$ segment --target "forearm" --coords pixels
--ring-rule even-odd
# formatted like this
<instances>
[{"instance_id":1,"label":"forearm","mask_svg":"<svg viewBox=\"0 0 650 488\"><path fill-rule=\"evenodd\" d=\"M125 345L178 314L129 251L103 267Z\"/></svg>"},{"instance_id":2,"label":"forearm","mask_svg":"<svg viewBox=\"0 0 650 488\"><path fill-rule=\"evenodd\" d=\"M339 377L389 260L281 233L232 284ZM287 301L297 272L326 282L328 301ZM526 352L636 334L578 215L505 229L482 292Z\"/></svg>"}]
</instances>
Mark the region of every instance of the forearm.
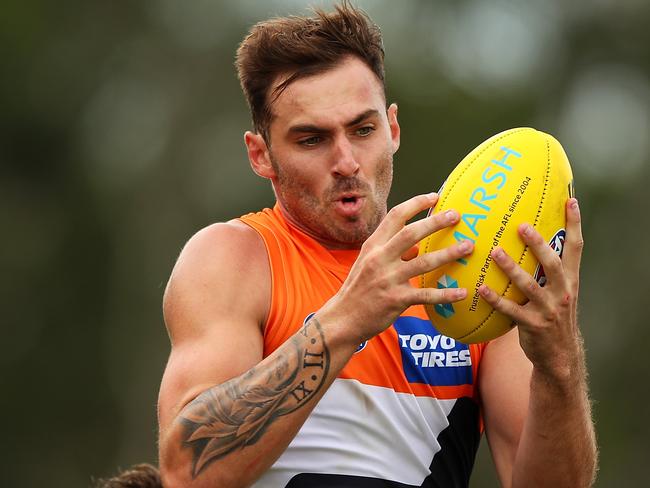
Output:
<instances>
[{"instance_id":1,"label":"forearm","mask_svg":"<svg viewBox=\"0 0 650 488\"><path fill-rule=\"evenodd\" d=\"M288 341L257 365L238 377L205 391L184 407L161 440L161 466L166 486L247 486L260 476L283 452L296 434L317 402L352 355L354 348L313 317Z\"/></svg>"},{"instance_id":2,"label":"forearm","mask_svg":"<svg viewBox=\"0 0 650 488\"><path fill-rule=\"evenodd\" d=\"M569 487L574 488L591 486L595 475L597 459L597 449L589 399L583 349L580 344L578 356L573 358L571 367L560 376L534 368L531 376L529 406L513 469L512 487Z\"/></svg>"}]
</instances>

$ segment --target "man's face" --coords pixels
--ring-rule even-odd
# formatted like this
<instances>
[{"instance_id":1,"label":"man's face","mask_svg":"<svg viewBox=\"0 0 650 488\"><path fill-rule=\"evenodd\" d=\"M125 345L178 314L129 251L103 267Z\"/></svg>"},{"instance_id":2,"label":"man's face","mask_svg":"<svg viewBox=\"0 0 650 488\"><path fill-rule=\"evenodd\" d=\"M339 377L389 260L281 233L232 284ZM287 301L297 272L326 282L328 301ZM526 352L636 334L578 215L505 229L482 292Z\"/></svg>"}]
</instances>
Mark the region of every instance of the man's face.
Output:
<instances>
[{"instance_id":1,"label":"man's face","mask_svg":"<svg viewBox=\"0 0 650 488\"><path fill-rule=\"evenodd\" d=\"M271 178L277 198L286 217L295 225L330 248L358 248L376 228L386 213L386 203L392 180L392 157L399 146L399 128L396 117L397 108L393 105L386 111L382 85L369 68L357 58L349 57L332 70L292 82L272 105L273 119L269 129L270 140L269 155L273 170Z\"/></svg>"}]
</instances>

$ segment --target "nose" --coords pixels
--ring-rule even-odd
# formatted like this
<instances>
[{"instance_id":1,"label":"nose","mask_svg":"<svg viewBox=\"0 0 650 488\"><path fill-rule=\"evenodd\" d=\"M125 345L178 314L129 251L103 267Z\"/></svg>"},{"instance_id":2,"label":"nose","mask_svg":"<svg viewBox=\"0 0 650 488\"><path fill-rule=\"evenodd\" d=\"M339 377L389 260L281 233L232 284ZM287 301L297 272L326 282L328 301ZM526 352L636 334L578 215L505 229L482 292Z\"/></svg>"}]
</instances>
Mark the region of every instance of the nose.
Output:
<instances>
[{"instance_id":1,"label":"nose","mask_svg":"<svg viewBox=\"0 0 650 488\"><path fill-rule=\"evenodd\" d=\"M354 151L352 145L346 137L342 136L337 138L334 145L334 152L333 156L334 162L333 173L337 176L350 177L356 175L360 167L354 155Z\"/></svg>"}]
</instances>

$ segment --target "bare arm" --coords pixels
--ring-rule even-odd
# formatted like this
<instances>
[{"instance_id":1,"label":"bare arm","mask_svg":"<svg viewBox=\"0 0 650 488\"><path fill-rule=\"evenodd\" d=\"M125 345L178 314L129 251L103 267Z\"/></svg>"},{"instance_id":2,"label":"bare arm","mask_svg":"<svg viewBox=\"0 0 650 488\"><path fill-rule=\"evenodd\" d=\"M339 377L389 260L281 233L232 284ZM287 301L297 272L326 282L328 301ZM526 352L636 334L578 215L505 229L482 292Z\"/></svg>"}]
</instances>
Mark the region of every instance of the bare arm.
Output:
<instances>
[{"instance_id":1,"label":"bare arm","mask_svg":"<svg viewBox=\"0 0 650 488\"><path fill-rule=\"evenodd\" d=\"M487 346L481 374L481 393L484 406L487 435L501 482L506 487L587 487L593 484L597 462L597 450L589 400L583 343L577 323L577 303L582 238L577 200L571 199L567 207L567 236L562 261L549 247L538 233L525 225L520 228L520 236L531 248L543 265L548 278L546 286L542 288L507 255L498 252L493 255L496 262L528 297L529 303L523 306L499 297L485 286L480 290L484 298L500 311L509 315L518 323L518 335L514 331Z\"/></svg>"},{"instance_id":2,"label":"bare arm","mask_svg":"<svg viewBox=\"0 0 650 488\"><path fill-rule=\"evenodd\" d=\"M162 383L159 403L161 468L166 486L246 486L259 477L281 454L293 438L317 402L363 340L371 338L389 326L402 311L414 303L442 303L464 298L466 289L416 289L409 284L410 278L470 253L472 246L456 246L414 258L413 247L421 238L458 221L458 214L438 214L407 225L406 221L436 203L437 196L418 196L392 209L373 235L368 239L341 290L286 342L263 360L261 325L267 312L270 282L263 279L264 265L255 265L255 245L246 244L247 237L225 250L217 243L193 250L193 246L184 251L173 274L165 300L166 318L172 341L172 354ZM205 276L199 266L207 260L201 253L220 248L219 253L206 257L216 268ZM253 298L260 294L268 298L259 302ZM241 238L226 231L229 240ZM251 347L239 347L247 339Z\"/></svg>"},{"instance_id":3,"label":"bare arm","mask_svg":"<svg viewBox=\"0 0 650 488\"><path fill-rule=\"evenodd\" d=\"M205 390L183 408L176 418L164 443L166 447L162 452L161 464L165 466L165 476L169 486L245 486L254 480L277 459L295 435L314 405L329 385L357 347L327 332L314 316L294 336L271 355L239 376Z\"/></svg>"}]
</instances>

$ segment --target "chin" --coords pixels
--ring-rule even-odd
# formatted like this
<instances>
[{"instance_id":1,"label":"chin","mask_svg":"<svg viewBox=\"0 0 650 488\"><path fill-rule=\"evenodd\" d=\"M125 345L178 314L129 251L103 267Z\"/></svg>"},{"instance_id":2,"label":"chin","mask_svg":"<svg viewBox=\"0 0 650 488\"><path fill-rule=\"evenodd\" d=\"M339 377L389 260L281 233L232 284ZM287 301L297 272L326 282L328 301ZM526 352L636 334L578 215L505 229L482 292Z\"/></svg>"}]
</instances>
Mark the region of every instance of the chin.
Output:
<instances>
[{"instance_id":1,"label":"chin","mask_svg":"<svg viewBox=\"0 0 650 488\"><path fill-rule=\"evenodd\" d=\"M354 221L348 221L351 225L347 225L336 233L337 235L338 241L347 244L362 244L372 233L374 231L374 227L370 226L367 221L360 218L358 218Z\"/></svg>"}]
</instances>

